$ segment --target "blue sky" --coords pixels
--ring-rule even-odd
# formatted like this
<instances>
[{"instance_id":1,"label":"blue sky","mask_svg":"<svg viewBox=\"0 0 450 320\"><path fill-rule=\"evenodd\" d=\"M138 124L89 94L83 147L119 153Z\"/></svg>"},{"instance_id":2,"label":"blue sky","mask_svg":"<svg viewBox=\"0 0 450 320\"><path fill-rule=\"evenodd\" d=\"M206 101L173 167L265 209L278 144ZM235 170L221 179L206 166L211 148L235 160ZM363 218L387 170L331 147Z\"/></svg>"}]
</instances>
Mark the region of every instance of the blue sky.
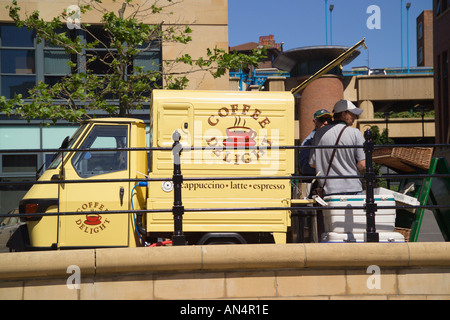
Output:
<instances>
[{"instance_id":1,"label":"blue sky","mask_svg":"<svg viewBox=\"0 0 450 320\"><path fill-rule=\"evenodd\" d=\"M284 42L284 49L288 50L293 48L326 44L325 21L325 0L228 0L229 22L229 45L233 46L249 42L259 42L259 36L273 34L277 43ZM348 70L352 67L368 65L372 68L400 67L402 62L401 47L401 0L328 0L328 6L334 4L334 9L332 14L333 26L333 45L352 46L365 37L368 50L361 49L360 56L343 69ZM403 67L407 67L407 24L406 3L410 1L409 20L409 58L411 67L416 66L416 19L422 11L432 9L432 0L403 0ZM368 29L367 21L375 23L373 12L367 13L368 8L373 5L378 6L380 10L379 29ZM328 31L330 27L330 17L328 9ZM330 30L327 38L330 43Z\"/></svg>"}]
</instances>

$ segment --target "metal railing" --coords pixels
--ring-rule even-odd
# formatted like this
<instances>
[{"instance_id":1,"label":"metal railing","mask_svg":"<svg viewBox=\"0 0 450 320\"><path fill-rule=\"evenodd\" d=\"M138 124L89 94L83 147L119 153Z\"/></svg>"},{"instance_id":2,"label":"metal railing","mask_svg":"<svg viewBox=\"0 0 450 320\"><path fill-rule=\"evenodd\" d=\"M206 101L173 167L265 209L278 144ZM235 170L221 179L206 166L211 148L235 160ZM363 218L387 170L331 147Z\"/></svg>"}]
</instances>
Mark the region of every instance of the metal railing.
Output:
<instances>
[{"instance_id":1,"label":"metal railing","mask_svg":"<svg viewBox=\"0 0 450 320\"><path fill-rule=\"evenodd\" d=\"M255 85L262 86L266 81L270 77L278 77L289 78L291 73L277 70L273 71L267 71L256 69L258 70L252 71L249 73L245 73L241 70L238 72L230 72L230 78L236 78L240 79L240 88L242 92L244 90L243 86L244 82L247 86Z\"/></svg>"},{"instance_id":2,"label":"metal railing","mask_svg":"<svg viewBox=\"0 0 450 320\"><path fill-rule=\"evenodd\" d=\"M434 71L433 67L412 67L410 68L387 68L375 69L363 68L351 70L344 70L343 73L344 76L350 76L373 75L433 75Z\"/></svg>"},{"instance_id":3,"label":"metal railing","mask_svg":"<svg viewBox=\"0 0 450 320\"><path fill-rule=\"evenodd\" d=\"M127 148L113 149L109 148L87 149L38 149L16 150L0 150L0 154L16 153L35 153L42 152L48 153L53 152L57 153L90 151L95 152L144 151L148 152L159 151L173 152L174 169L172 177L156 178L108 179L89 179L54 181L11 181L6 182L0 181L0 187L12 185L30 185L94 183L129 182L133 183L146 182L155 182L172 181L174 185L174 200L172 208L162 209L130 210L112 210L101 213L110 215L121 214L133 214L142 215L148 213L163 213L172 212L174 221L173 245L183 245L187 243L183 230L183 215L187 212L219 212L289 210L292 216L298 215L303 216L314 215L316 211L322 209L314 206L276 207L215 208L184 208L182 198L182 183L190 181L252 180L311 180L318 177L301 175L282 176L216 177L183 177L182 170L181 152L186 151L205 150L205 148L183 148L180 142L180 135L176 132L173 136L174 143L172 148ZM449 148L450 144L423 144L375 145L372 140L370 129L365 134L365 145L343 146L280 146L264 147L264 149L292 150L299 151L303 149L363 148L366 155L366 170L365 174L342 176L320 176L320 179L363 179L366 183L366 203L362 206L352 206L352 210L366 210L367 242L379 242L379 237L375 225L375 218L378 208L374 198L375 181L379 179L401 179L414 178L418 179L437 178L450 179L450 174L431 174L422 172L409 174L388 174L378 175L374 173L372 155L375 148L396 147L422 147ZM383 206L383 209L424 209L437 210L450 208L450 203L431 205L427 204L403 206L399 205L391 206ZM67 216L80 215L80 212L61 212L48 212L28 214L34 217ZM326 210L346 210L346 207L326 206ZM0 218L11 217L10 214L0 213ZM25 213L18 213L23 217ZM251 147L257 149L260 147ZM64 165L64 161L60 162Z\"/></svg>"}]
</instances>

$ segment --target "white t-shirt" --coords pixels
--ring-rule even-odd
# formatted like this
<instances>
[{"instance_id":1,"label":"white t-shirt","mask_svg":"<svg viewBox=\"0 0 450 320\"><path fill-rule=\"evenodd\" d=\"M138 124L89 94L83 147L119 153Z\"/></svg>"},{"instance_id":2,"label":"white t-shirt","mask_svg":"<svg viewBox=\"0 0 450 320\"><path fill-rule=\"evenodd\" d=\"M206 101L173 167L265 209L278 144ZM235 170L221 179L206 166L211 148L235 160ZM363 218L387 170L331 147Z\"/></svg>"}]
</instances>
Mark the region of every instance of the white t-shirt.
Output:
<instances>
[{"instance_id":1,"label":"white t-shirt","mask_svg":"<svg viewBox=\"0 0 450 320\"><path fill-rule=\"evenodd\" d=\"M360 175L357 166L357 162L365 159L365 154L363 148L338 148L330 169L329 176L349 176ZM360 179L327 179L324 190L326 195L350 192L359 192L363 190ZM316 132L312 145L321 146L334 146L341 131L346 125L342 122L323 127ZM327 149L311 149L309 164L316 166L316 172L321 172L320 176L326 176L330 162L333 148ZM338 145L361 146L364 144L365 140L361 132L357 129L349 126L344 132L340 140ZM320 184L322 187L326 179L319 179Z\"/></svg>"}]
</instances>

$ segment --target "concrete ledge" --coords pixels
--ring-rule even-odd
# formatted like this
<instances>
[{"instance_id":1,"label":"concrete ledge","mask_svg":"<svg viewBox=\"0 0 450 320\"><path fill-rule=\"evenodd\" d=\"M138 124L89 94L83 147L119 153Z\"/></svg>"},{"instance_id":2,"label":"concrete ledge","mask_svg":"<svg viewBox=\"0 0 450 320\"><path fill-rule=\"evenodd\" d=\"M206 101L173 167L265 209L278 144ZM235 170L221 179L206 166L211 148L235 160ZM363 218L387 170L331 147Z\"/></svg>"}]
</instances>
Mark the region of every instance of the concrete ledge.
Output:
<instances>
[{"instance_id":1,"label":"concrete ledge","mask_svg":"<svg viewBox=\"0 0 450 320\"><path fill-rule=\"evenodd\" d=\"M408 245L409 253L409 266L413 267L428 266L450 266L450 243L446 242L447 243L411 243Z\"/></svg>"},{"instance_id":2,"label":"concrete ledge","mask_svg":"<svg viewBox=\"0 0 450 320\"><path fill-rule=\"evenodd\" d=\"M393 244L365 244L298 244L276 245L267 244L255 245L196 246L178 247L107 249L63 251L11 253L0 253L0 280L67 276L67 267L71 265L79 266L83 275L100 275L198 271L233 270L249 271L255 270L320 268L348 268L367 267L371 265L377 265L381 267L450 267L450 243L415 243Z\"/></svg>"},{"instance_id":3,"label":"concrete ledge","mask_svg":"<svg viewBox=\"0 0 450 320\"><path fill-rule=\"evenodd\" d=\"M410 244L404 243L393 244L367 243L360 244L350 243L344 244L326 244L324 247L323 244L313 244L305 246L306 254L306 267L366 267L372 265L377 265L381 267L408 267L410 260L409 248Z\"/></svg>"},{"instance_id":4,"label":"concrete ledge","mask_svg":"<svg viewBox=\"0 0 450 320\"><path fill-rule=\"evenodd\" d=\"M95 254L95 250L86 249L88 250L64 251L21 252L17 253L4 253L0 254L0 279L13 279L34 278L55 277L64 275L67 276L67 268L72 265L78 266L83 274L90 275L95 275L95 265L96 261Z\"/></svg>"},{"instance_id":5,"label":"concrete ledge","mask_svg":"<svg viewBox=\"0 0 450 320\"><path fill-rule=\"evenodd\" d=\"M187 246L185 247L167 247L145 248L131 248L109 249L97 249L96 260L96 274L110 274L127 273L131 272L136 273L154 271L171 271L200 270L202 266L202 251L201 247L193 246Z\"/></svg>"}]
</instances>

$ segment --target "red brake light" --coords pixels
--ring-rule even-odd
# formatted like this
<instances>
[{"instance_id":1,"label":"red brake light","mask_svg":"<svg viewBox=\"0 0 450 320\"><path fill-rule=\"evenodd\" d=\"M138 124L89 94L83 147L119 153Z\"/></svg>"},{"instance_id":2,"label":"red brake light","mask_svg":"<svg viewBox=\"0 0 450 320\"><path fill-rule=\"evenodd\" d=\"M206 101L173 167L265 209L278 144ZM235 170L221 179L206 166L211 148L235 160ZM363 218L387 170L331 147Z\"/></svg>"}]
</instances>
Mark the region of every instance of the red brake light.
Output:
<instances>
[{"instance_id":1,"label":"red brake light","mask_svg":"<svg viewBox=\"0 0 450 320\"><path fill-rule=\"evenodd\" d=\"M36 203L29 203L25 205L25 213L36 213L38 209L39 205Z\"/></svg>"},{"instance_id":2,"label":"red brake light","mask_svg":"<svg viewBox=\"0 0 450 320\"><path fill-rule=\"evenodd\" d=\"M41 213L45 213L48 207L54 205L58 205L58 199L26 199L20 201L19 206L19 214L21 214L21 222L34 221L38 221L42 219Z\"/></svg>"}]
</instances>

